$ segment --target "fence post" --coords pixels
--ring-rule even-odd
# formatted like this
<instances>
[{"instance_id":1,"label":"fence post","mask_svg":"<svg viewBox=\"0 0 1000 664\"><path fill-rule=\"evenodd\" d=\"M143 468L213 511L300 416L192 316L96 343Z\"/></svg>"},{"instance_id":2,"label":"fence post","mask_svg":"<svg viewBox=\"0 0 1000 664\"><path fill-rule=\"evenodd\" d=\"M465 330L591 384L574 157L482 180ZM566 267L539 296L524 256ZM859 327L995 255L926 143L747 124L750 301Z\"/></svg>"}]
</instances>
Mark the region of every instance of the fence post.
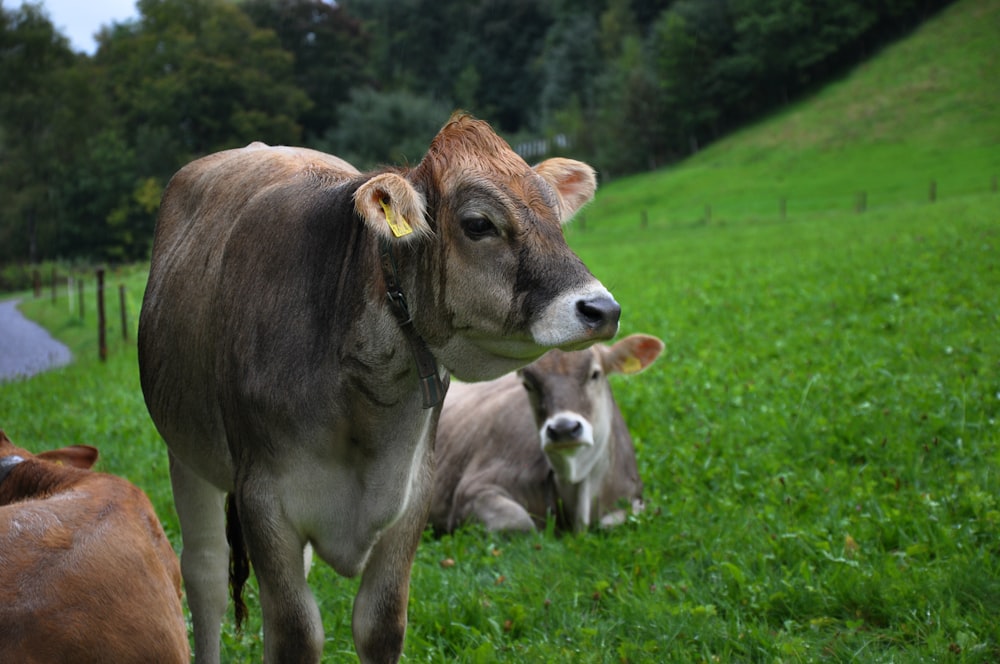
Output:
<instances>
[{"instance_id":1,"label":"fence post","mask_svg":"<svg viewBox=\"0 0 1000 664\"><path fill-rule=\"evenodd\" d=\"M119 285L119 295L120 311L122 334L122 339L127 341L128 337L126 304L126 289L123 283Z\"/></svg>"},{"instance_id":2,"label":"fence post","mask_svg":"<svg viewBox=\"0 0 1000 664\"><path fill-rule=\"evenodd\" d=\"M68 275L66 279L67 279L67 294L68 310L70 317L73 312L73 296L74 298L73 289L73 279L72 275Z\"/></svg>"},{"instance_id":3,"label":"fence post","mask_svg":"<svg viewBox=\"0 0 1000 664\"><path fill-rule=\"evenodd\" d=\"M96 273L97 275L97 299L99 350L99 357L102 362L106 362L107 356L106 333L106 326L104 300L104 278L105 272L104 268L98 268Z\"/></svg>"},{"instance_id":4,"label":"fence post","mask_svg":"<svg viewBox=\"0 0 1000 664\"><path fill-rule=\"evenodd\" d=\"M929 202L933 204L936 200L937 190L937 185L935 180L931 180L929 187Z\"/></svg>"},{"instance_id":5,"label":"fence post","mask_svg":"<svg viewBox=\"0 0 1000 664\"><path fill-rule=\"evenodd\" d=\"M84 313L85 309L84 304L84 280L82 277L77 281L78 291L79 313L79 317L82 323L84 319Z\"/></svg>"}]
</instances>

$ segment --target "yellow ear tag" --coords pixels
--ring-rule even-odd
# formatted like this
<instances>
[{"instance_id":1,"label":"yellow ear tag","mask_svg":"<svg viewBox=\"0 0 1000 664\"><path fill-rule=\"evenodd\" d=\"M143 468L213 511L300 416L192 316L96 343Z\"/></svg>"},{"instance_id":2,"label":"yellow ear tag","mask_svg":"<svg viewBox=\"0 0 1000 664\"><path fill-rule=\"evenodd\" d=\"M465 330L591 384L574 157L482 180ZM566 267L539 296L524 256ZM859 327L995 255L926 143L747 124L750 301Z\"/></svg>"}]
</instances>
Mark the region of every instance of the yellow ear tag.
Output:
<instances>
[{"instance_id":1,"label":"yellow ear tag","mask_svg":"<svg viewBox=\"0 0 1000 664\"><path fill-rule=\"evenodd\" d=\"M412 228L401 214L397 215L390 206L384 199L380 199L380 203L386 216L386 220L391 230L395 237L402 237L413 232Z\"/></svg>"},{"instance_id":2,"label":"yellow ear tag","mask_svg":"<svg viewBox=\"0 0 1000 664\"><path fill-rule=\"evenodd\" d=\"M643 368L640 360L634 356L629 356L622 362L622 372L626 374L630 374L638 372Z\"/></svg>"}]
</instances>

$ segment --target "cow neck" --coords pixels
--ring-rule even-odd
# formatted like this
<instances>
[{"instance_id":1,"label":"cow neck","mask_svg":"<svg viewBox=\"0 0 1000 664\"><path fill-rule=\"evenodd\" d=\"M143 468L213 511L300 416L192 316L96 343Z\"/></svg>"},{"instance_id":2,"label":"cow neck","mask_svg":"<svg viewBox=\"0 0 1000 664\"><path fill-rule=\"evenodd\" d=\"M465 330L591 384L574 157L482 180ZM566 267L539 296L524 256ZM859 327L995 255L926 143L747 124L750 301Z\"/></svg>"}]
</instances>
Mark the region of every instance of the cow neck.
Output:
<instances>
[{"instance_id":1,"label":"cow neck","mask_svg":"<svg viewBox=\"0 0 1000 664\"><path fill-rule=\"evenodd\" d=\"M439 374L437 362L424 340L414 327L403 290L399 282L395 248L390 240L380 237L380 246L381 262L386 288L387 299L399 326L411 349L417 367L423 400L424 409L436 407L442 403L446 392L446 387Z\"/></svg>"},{"instance_id":2,"label":"cow neck","mask_svg":"<svg viewBox=\"0 0 1000 664\"><path fill-rule=\"evenodd\" d=\"M15 455L11 455L0 458L0 484L4 481L13 468L24 461L22 457Z\"/></svg>"}]
</instances>

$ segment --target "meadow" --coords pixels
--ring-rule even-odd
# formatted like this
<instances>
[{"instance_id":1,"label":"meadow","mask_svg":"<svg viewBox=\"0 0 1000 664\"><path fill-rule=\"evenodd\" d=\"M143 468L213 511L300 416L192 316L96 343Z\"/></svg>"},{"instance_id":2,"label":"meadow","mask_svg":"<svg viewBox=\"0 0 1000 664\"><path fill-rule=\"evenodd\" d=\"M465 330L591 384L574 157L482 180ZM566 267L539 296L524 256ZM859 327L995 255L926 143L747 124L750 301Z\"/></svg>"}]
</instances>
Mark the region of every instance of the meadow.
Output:
<instances>
[{"instance_id":1,"label":"meadow","mask_svg":"<svg viewBox=\"0 0 1000 664\"><path fill-rule=\"evenodd\" d=\"M613 377L616 395L636 442L647 508L618 529L561 537L549 532L506 538L472 527L438 539L427 533L414 564L405 660L427 662L1000 662L1000 197L990 182L1000 171L1000 86L995 85L1000 2L964 0L817 96L706 150L677 168L610 183L567 232L571 244L623 305L622 335L641 331L661 336L667 349L653 368L631 378ZM112 330L108 362L98 362L92 308L82 322L64 300L26 299L21 309L71 346L78 359L68 367L0 385L0 425L16 443L38 450L79 442L100 447L99 470L124 475L148 492L177 550L181 545L168 482L165 450L147 415L138 383L133 332L145 276L142 266L112 275L109 285L126 284L132 330L128 341ZM356 583L317 563L310 578L326 623L326 662L356 662L349 630ZM249 590L250 621L244 634L224 629L226 661L261 661L260 618L253 587ZM855 211L857 191L868 191L866 210ZM929 181L938 182L935 201L928 196ZM937 97L920 96L931 80Z\"/></svg>"}]
</instances>

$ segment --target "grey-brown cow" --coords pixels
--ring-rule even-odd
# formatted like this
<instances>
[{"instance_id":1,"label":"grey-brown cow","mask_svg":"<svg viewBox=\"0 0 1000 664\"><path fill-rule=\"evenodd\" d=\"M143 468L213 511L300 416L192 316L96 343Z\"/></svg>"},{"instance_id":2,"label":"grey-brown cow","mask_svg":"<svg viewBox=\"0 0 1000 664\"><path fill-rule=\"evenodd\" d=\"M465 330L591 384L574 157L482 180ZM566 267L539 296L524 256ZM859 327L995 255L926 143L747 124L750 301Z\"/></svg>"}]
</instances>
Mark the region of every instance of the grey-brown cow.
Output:
<instances>
[{"instance_id":1,"label":"grey-brown cow","mask_svg":"<svg viewBox=\"0 0 1000 664\"><path fill-rule=\"evenodd\" d=\"M622 502L640 510L642 489L631 436L613 396L607 376L613 373L633 374L649 366L660 354L664 346L658 338L646 335L630 335L611 346L601 345L574 352L551 351L520 371L489 382L451 385L439 423L435 454L437 463L430 521L437 532L450 532L465 522L476 521L495 531L527 531L545 527L548 516L554 516L559 529L580 531L595 523L615 526L627 517Z\"/></svg>"},{"instance_id":2,"label":"grey-brown cow","mask_svg":"<svg viewBox=\"0 0 1000 664\"><path fill-rule=\"evenodd\" d=\"M139 323L140 380L151 416L169 449L171 477L183 538L182 567L193 623L197 661L218 662L220 624L228 602L224 496L227 492L259 582L266 662L319 662L324 641L319 611L306 582L303 549L308 545L340 574L362 576L351 619L355 646L362 662L396 662L403 647L411 565L426 519L430 495L435 430L448 374L467 380L491 379L534 360L551 347L578 349L615 335L621 308L566 245L560 225L592 197L596 184L593 169L577 161L553 158L530 168L485 123L458 113L442 128L417 166L362 174L341 159L310 150L256 144L202 158L177 172L164 194L156 228L150 274Z\"/></svg>"}]
</instances>

